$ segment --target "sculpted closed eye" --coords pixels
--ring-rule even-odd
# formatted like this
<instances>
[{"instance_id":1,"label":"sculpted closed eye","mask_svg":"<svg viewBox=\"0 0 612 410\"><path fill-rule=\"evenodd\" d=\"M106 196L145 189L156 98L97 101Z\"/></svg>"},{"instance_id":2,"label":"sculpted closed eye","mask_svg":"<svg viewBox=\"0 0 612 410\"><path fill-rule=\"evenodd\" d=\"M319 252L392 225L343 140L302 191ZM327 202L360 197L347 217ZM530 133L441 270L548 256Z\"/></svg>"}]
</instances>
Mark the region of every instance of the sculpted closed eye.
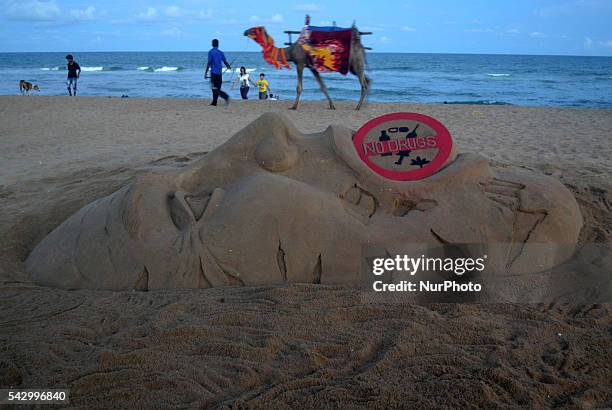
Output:
<instances>
[{"instance_id":1,"label":"sculpted closed eye","mask_svg":"<svg viewBox=\"0 0 612 410\"><path fill-rule=\"evenodd\" d=\"M374 196L369 192L356 184L353 185L338 196L345 202L345 207L350 211L359 215L365 221L373 216L376 212L378 206L378 202Z\"/></svg>"}]
</instances>

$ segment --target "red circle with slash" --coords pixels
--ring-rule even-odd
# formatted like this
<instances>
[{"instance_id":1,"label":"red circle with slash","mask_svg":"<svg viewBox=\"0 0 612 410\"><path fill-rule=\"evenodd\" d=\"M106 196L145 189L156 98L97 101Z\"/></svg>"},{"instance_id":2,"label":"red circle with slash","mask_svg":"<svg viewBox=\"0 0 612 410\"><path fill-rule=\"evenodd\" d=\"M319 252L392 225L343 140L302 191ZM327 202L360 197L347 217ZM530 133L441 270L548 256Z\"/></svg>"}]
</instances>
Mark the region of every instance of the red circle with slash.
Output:
<instances>
[{"instance_id":1,"label":"red circle with slash","mask_svg":"<svg viewBox=\"0 0 612 410\"><path fill-rule=\"evenodd\" d=\"M388 179L402 181L411 181L423 179L437 172L446 162L451 155L453 142L449 131L443 124L434 118L423 114L407 112L399 112L379 116L369 121L361 127L353 137L353 143L361 160L374 172Z\"/></svg>"}]
</instances>

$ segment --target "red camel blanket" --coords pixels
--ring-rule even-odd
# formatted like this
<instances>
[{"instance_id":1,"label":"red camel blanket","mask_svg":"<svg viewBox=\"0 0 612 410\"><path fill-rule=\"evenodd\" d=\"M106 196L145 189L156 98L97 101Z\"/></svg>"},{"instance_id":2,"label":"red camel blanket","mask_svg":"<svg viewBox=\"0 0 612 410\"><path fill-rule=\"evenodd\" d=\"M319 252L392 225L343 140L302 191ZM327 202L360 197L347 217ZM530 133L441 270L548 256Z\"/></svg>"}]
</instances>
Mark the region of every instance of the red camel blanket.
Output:
<instances>
[{"instance_id":1,"label":"red camel blanket","mask_svg":"<svg viewBox=\"0 0 612 410\"><path fill-rule=\"evenodd\" d=\"M308 25L304 27L298 40L303 47L310 59L310 64L319 72L327 71L338 72L345 75L349 72L349 61L352 37L352 28L326 27L321 27Z\"/></svg>"}]
</instances>

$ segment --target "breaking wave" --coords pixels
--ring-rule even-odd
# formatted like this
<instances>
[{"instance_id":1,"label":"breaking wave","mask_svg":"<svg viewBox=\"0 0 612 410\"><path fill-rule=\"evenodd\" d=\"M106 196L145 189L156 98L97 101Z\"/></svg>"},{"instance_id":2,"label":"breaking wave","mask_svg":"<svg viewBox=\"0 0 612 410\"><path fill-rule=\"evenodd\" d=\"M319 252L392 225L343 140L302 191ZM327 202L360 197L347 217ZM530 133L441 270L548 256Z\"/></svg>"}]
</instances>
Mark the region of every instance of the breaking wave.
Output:
<instances>
[{"instance_id":1,"label":"breaking wave","mask_svg":"<svg viewBox=\"0 0 612 410\"><path fill-rule=\"evenodd\" d=\"M444 101L443 104L462 105L513 105L513 104L505 102L493 100L468 100L464 101Z\"/></svg>"},{"instance_id":2,"label":"breaking wave","mask_svg":"<svg viewBox=\"0 0 612 410\"><path fill-rule=\"evenodd\" d=\"M104 69L104 67L103 66L99 66L93 67L82 66L81 69L82 71L87 72L103 71Z\"/></svg>"},{"instance_id":3,"label":"breaking wave","mask_svg":"<svg viewBox=\"0 0 612 410\"><path fill-rule=\"evenodd\" d=\"M120 71L125 69L120 66L110 66L106 67L102 66L81 66L81 70L84 72L88 72L109 71ZM39 70L46 71L65 71L68 69L64 66L56 66L52 67L43 67Z\"/></svg>"},{"instance_id":4,"label":"breaking wave","mask_svg":"<svg viewBox=\"0 0 612 410\"><path fill-rule=\"evenodd\" d=\"M184 69L183 67L165 66L157 68L156 68L152 71L157 72L165 72L180 71Z\"/></svg>"}]
</instances>

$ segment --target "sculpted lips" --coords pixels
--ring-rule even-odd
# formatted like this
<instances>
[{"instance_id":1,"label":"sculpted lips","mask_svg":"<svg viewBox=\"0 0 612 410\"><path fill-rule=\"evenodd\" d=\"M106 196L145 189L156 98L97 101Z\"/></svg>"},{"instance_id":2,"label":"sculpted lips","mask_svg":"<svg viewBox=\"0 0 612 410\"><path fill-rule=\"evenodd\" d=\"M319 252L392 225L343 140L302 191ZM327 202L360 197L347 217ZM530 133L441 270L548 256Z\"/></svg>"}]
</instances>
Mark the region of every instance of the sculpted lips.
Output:
<instances>
[{"instance_id":1,"label":"sculpted lips","mask_svg":"<svg viewBox=\"0 0 612 410\"><path fill-rule=\"evenodd\" d=\"M225 194L224 190L216 187L212 192L206 191L194 194L181 191L177 191L168 195L169 206L170 210L170 216L175 226L180 230L203 222L211 217L213 213L217 210Z\"/></svg>"}]
</instances>

